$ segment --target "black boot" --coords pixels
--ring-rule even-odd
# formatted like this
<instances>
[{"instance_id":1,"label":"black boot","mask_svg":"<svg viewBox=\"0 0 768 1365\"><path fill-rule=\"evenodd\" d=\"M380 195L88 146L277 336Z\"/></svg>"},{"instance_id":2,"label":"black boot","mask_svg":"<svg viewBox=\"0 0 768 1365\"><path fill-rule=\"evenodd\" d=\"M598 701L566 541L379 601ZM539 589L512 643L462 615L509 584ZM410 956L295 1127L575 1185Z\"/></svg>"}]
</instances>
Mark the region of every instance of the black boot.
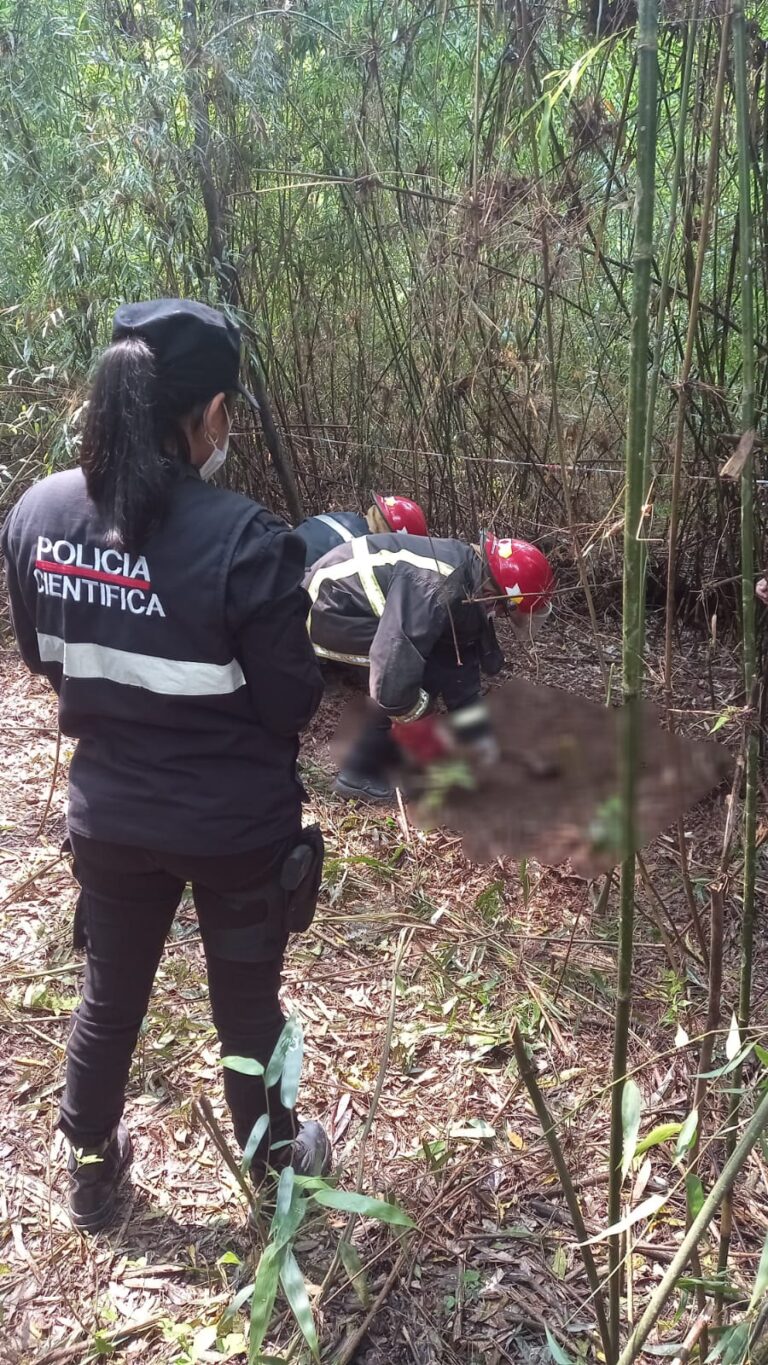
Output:
<instances>
[{"instance_id":1,"label":"black boot","mask_svg":"<svg viewBox=\"0 0 768 1365\"><path fill-rule=\"evenodd\" d=\"M394 802L395 792L389 775L399 766L400 752L392 736L392 723L390 717L375 703L369 700L365 720L359 733L343 759L341 769L334 785L334 793L347 800L354 799L382 804Z\"/></svg>"},{"instance_id":2,"label":"black boot","mask_svg":"<svg viewBox=\"0 0 768 1365\"><path fill-rule=\"evenodd\" d=\"M332 1144L322 1125L318 1121L312 1120L300 1125L298 1134L292 1145L290 1163L297 1174L307 1176L325 1176L329 1174L332 1164Z\"/></svg>"},{"instance_id":3,"label":"black boot","mask_svg":"<svg viewBox=\"0 0 768 1365\"><path fill-rule=\"evenodd\" d=\"M96 1148L72 1148L68 1161L70 1187L69 1200L71 1218L75 1227L84 1232L96 1232L108 1224L112 1219L120 1185L128 1170L132 1159L132 1145L128 1128L121 1122L110 1138Z\"/></svg>"},{"instance_id":4,"label":"black boot","mask_svg":"<svg viewBox=\"0 0 768 1365\"><path fill-rule=\"evenodd\" d=\"M393 802L395 794L394 787L385 775L357 773L349 769L343 769L339 774L334 784L334 793L346 800L356 799L379 804L389 804Z\"/></svg>"},{"instance_id":5,"label":"black boot","mask_svg":"<svg viewBox=\"0 0 768 1365\"><path fill-rule=\"evenodd\" d=\"M316 1120L299 1123L296 1137L290 1142L279 1143L269 1156L267 1165L264 1159L255 1158L251 1165L250 1178L257 1190L267 1178L271 1179L287 1166L291 1166L297 1174L308 1176L327 1176L332 1168L332 1144L322 1125Z\"/></svg>"}]
</instances>

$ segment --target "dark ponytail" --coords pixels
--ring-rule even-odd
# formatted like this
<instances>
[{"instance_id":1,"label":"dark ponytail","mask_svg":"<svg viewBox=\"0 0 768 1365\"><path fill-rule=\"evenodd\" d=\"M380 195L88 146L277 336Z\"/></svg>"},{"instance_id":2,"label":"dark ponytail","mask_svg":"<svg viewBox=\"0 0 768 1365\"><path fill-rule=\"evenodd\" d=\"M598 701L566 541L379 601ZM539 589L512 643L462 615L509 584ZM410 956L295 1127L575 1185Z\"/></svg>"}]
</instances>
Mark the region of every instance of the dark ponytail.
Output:
<instances>
[{"instance_id":1,"label":"dark ponytail","mask_svg":"<svg viewBox=\"0 0 768 1365\"><path fill-rule=\"evenodd\" d=\"M106 523L106 539L110 546L137 551L160 525L166 512L170 493L183 461L189 457L185 439L175 423L160 415L156 365L152 350L140 337L126 337L112 344L102 356L93 382L81 446L81 462L88 492Z\"/></svg>"}]
</instances>

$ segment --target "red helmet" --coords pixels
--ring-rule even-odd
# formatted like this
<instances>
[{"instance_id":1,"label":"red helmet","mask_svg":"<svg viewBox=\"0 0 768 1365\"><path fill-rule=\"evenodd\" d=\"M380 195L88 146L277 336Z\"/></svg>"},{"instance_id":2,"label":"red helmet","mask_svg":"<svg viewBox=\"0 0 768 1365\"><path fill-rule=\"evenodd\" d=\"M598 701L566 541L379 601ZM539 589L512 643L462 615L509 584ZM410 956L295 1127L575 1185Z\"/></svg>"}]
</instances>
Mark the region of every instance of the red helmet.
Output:
<instances>
[{"instance_id":1,"label":"red helmet","mask_svg":"<svg viewBox=\"0 0 768 1365\"><path fill-rule=\"evenodd\" d=\"M487 564L493 579L506 595L510 604L522 613L528 614L544 611L551 606L555 583L553 572L547 558L539 549L527 542L513 539L500 539L490 534L484 539L484 551Z\"/></svg>"},{"instance_id":2,"label":"red helmet","mask_svg":"<svg viewBox=\"0 0 768 1365\"><path fill-rule=\"evenodd\" d=\"M384 496L374 492L374 502L392 532L404 532L412 535L423 536L429 535L426 519L420 506L409 498L398 496Z\"/></svg>"}]
</instances>

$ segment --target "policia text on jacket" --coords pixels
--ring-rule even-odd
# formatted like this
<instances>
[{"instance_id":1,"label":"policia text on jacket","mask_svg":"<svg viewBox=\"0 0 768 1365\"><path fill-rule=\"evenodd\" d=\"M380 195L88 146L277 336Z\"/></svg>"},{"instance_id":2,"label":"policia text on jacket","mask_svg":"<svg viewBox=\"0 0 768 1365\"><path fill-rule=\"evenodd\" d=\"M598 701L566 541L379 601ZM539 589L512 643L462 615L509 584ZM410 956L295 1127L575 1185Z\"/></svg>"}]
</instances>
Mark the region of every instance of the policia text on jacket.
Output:
<instances>
[{"instance_id":1,"label":"policia text on jacket","mask_svg":"<svg viewBox=\"0 0 768 1365\"><path fill-rule=\"evenodd\" d=\"M26 491L2 530L9 596L17 643L28 668L48 679L58 695L60 730L76 742L69 775L69 843L80 888L75 939L87 952L83 993L70 1036L59 1124L69 1141L70 1208L77 1227L94 1231L113 1218L118 1188L131 1163L131 1139L121 1116L131 1059L165 941L186 885L191 882L206 958L211 1009L222 1051L267 1063L284 1025L278 997L286 938L311 920L323 863L320 831L302 828L303 791L296 768L300 734L319 705L323 683L306 631L305 544L262 506L207 481L226 457L233 405L248 400L239 382L240 333L225 316L203 305L173 299L119 308L111 342L96 369L82 440L81 468L55 474ZM250 1168L259 1181L269 1165L291 1162L300 1172L317 1173L329 1166L330 1145L319 1123L302 1123L261 1080L225 1069L224 1086L237 1138L243 1146L267 1109L270 1121Z\"/></svg>"}]
</instances>

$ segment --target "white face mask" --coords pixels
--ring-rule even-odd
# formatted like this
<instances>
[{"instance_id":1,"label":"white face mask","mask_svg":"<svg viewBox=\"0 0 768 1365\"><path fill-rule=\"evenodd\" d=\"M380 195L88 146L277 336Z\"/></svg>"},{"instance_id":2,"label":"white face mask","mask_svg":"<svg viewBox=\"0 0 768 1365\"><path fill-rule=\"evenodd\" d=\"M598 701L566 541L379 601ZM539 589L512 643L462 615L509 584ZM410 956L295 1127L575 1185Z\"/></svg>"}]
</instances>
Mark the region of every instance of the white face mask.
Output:
<instances>
[{"instance_id":1,"label":"white face mask","mask_svg":"<svg viewBox=\"0 0 768 1365\"><path fill-rule=\"evenodd\" d=\"M222 445L213 443L211 454L199 468L200 478L208 482L223 465L228 453L230 434L229 429ZM223 409L229 422L227 410Z\"/></svg>"},{"instance_id":2,"label":"white face mask","mask_svg":"<svg viewBox=\"0 0 768 1365\"><path fill-rule=\"evenodd\" d=\"M532 641L537 637L542 627L552 611L551 603L544 609L529 613L513 612L510 618L513 626L519 637Z\"/></svg>"}]
</instances>

